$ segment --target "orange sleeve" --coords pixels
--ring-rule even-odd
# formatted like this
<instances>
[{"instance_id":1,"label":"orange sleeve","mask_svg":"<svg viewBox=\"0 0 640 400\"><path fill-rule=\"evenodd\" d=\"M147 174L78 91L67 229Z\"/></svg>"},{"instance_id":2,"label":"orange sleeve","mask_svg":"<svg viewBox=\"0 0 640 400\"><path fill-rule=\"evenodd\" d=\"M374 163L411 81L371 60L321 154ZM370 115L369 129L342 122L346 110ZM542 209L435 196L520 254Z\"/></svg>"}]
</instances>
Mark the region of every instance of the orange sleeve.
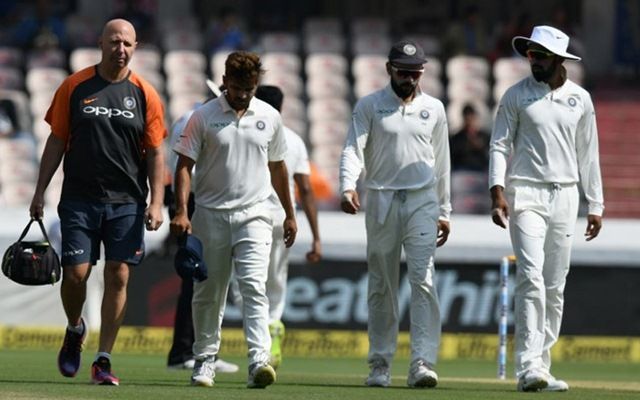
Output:
<instances>
[{"instance_id":1,"label":"orange sleeve","mask_svg":"<svg viewBox=\"0 0 640 400\"><path fill-rule=\"evenodd\" d=\"M146 147L156 148L162 145L164 139L169 135L165 125L164 108L159 96L154 88L146 82L140 79L140 83L146 98L145 132L144 141L145 148Z\"/></svg>"},{"instance_id":2,"label":"orange sleeve","mask_svg":"<svg viewBox=\"0 0 640 400\"><path fill-rule=\"evenodd\" d=\"M70 102L72 93L79 84L95 75L95 67L91 66L77 72L66 78L57 90L50 106L45 116L45 121L51 126L51 130L54 135L67 143L70 135L71 106Z\"/></svg>"},{"instance_id":3,"label":"orange sleeve","mask_svg":"<svg viewBox=\"0 0 640 400\"><path fill-rule=\"evenodd\" d=\"M70 79L66 79L57 90L50 106L45 116L45 121L50 125L52 133L57 137L66 142L67 142L70 135L70 100L72 83Z\"/></svg>"}]
</instances>

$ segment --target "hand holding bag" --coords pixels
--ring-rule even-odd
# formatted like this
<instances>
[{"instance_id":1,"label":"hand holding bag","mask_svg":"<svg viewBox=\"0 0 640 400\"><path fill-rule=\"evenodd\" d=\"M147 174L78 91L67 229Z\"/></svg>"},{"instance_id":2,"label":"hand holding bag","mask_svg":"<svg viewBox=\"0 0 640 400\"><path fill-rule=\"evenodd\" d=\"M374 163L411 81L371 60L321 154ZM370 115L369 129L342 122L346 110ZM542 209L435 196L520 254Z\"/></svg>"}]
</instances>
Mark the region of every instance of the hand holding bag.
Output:
<instances>
[{"instance_id":1,"label":"hand holding bag","mask_svg":"<svg viewBox=\"0 0 640 400\"><path fill-rule=\"evenodd\" d=\"M50 243L41 218L37 220L38 223L44 236L44 240L38 241L23 241L35 219L31 219L23 231L18 240L7 249L2 260L2 271L9 279L20 284L33 286L38 285L54 284L60 280L61 273L60 259Z\"/></svg>"}]
</instances>

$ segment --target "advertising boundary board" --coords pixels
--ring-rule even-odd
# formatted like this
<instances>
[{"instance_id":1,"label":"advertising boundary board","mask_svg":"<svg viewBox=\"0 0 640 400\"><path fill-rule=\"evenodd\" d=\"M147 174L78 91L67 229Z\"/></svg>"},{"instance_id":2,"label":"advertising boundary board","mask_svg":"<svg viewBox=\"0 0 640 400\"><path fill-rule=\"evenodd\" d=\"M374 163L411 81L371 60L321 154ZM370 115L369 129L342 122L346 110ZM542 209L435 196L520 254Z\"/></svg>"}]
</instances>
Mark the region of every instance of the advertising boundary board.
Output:
<instances>
[{"instance_id":1,"label":"advertising boundary board","mask_svg":"<svg viewBox=\"0 0 640 400\"><path fill-rule=\"evenodd\" d=\"M366 358L368 346L367 333L362 331L320 330L295 330L288 330L283 345L283 354L294 357L313 357ZM553 349L552 356L555 361L596 362L627 362L640 363L640 337L562 336ZM439 356L440 360L465 359L496 360L498 340L497 335L487 334L459 334L443 333ZM125 326L121 328L113 353L122 353L166 355L171 345L172 332L170 328L153 327L149 328ZM29 328L0 326L0 350L48 350L57 351L63 339L64 331L56 327ZM221 353L232 356L246 356L246 345L242 329L234 328L224 328L222 334ZM409 358L409 336L407 332L400 332L398 339L397 357ZM98 331L90 332L85 348L92 352L97 346ZM508 339L509 354L512 354L512 336Z\"/></svg>"},{"instance_id":2,"label":"advertising boundary board","mask_svg":"<svg viewBox=\"0 0 640 400\"><path fill-rule=\"evenodd\" d=\"M367 318L367 270L365 261L340 261L324 260L318 264L311 265L294 262L290 265L287 293L283 321L288 329L343 330L366 330ZM561 335L640 336L640 319L636 317L640 306L640 297L628 295L635 292L640 278L640 268L616 268L588 266L572 267L568 278L565 293L565 309ZM499 264L467 264L443 262L436 266L436 282L439 298L443 331L451 333L497 333L500 308ZM130 297L125 324L132 326L172 326L175 313L176 298L181 282L174 272L170 257L149 258L131 277L129 289ZM404 263L400 269L399 298L400 331L408 331L409 321L410 288ZM224 321L224 327L240 327L242 323L241 311L232 301L228 301ZM515 272L512 268L508 281L508 332L513 333L513 290L515 282Z\"/></svg>"}]
</instances>

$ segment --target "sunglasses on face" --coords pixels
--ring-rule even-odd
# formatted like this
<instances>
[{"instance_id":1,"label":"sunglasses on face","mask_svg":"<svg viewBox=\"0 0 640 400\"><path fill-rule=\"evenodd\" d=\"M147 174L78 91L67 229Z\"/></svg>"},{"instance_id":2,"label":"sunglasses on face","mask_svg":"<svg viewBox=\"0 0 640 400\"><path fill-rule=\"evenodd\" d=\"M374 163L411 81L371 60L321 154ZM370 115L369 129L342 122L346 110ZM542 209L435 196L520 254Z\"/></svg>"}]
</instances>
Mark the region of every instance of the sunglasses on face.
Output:
<instances>
[{"instance_id":1,"label":"sunglasses on face","mask_svg":"<svg viewBox=\"0 0 640 400\"><path fill-rule=\"evenodd\" d=\"M424 70L423 68L418 70L413 70L401 69L397 67L393 66L391 66L392 71L399 77L404 79L408 78L412 78L415 80L419 79Z\"/></svg>"},{"instance_id":2,"label":"sunglasses on face","mask_svg":"<svg viewBox=\"0 0 640 400\"><path fill-rule=\"evenodd\" d=\"M530 49L526 51L527 58L530 60L544 60L556 55L553 53L542 50Z\"/></svg>"}]
</instances>

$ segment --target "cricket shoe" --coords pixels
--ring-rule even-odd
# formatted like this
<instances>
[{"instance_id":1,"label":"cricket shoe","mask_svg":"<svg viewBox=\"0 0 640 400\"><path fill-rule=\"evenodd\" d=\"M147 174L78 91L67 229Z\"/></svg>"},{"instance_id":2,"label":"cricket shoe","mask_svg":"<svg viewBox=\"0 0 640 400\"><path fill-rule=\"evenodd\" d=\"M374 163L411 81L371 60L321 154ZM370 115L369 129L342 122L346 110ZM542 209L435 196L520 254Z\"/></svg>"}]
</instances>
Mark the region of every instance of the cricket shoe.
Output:
<instances>
[{"instance_id":1,"label":"cricket shoe","mask_svg":"<svg viewBox=\"0 0 640 400\"><path fill-rule=\"evenodd\" d=\"M390 386L391 382L388 364L383 360L379 359L370 363L370 373L365 382L366 385L372 387L386 387Z\"/></svg>"},{"instance_id":2,"label":"cricket shoe","mask_svg":"<svg viewBox=\"0 0 640 400\"><path fill-rule=\"evenodd\" d=\"M192 370L194 367L195 363L195 359L192 358L185 361L176 363L168 364L167 367L170 370Z\"/></svg>"},{"instance_id":3,"label":"cricket shoe","mask_svg":"<svg viewBox=\"0 0 640 400\"><path fill-rule=\"evenodd\" d=\"M281 348L285 333L285 328L284 324L280 321L275 321L269 325L269 330L272 342L270 353L271 353L270 364L275 370L281 365L282 361L282 350Z\"/></svg>"},{"instance_id":4,"label":"cricket shoe","mask_svg":"<svg viewBox=\"0 0 640 400\"><path fill-rule=\"evenodd\" d=\"M432 388L436 386L438 382L438 377L436 373L429 364L422 360L415 360L410 368L407 381L407 386L414 388Z\"/></svg>"},{"instance_id":5,"label":"cricket shoe","mask_svg":"<svg viewBox=\"0 0 640 400\"><path fill-rule=\"evenodd\" d=\"M81 318L82 333L77 333L67 329L65 335L62 347L59 352L57 362L60 373L66 377L75 377L79 369L81 361L81 353L83 349L83 345L87 335L88 331L86 324L83 318Z\"/></svg>"},{"instance_id":6,"label":"cricket shoe","mask_svg":"<svg viewBox=\"0 0 640 400\"><path fill-rule=\"evenodd\" d=\"M557 379L549 374L548 381L548 386L540 391L551 392L562 392L567 391L569 390L569 386L565 381Z\"/></svg>"},{"instance_id":7,"label":"cricket shoe","mask_svg":"<svg viewBox=\"0 0 640 400\"><path fill-rule=\"evenodd\" d=\"M529 370L524 375L519 378L517 386L517 390L523 392L535 392L544 389L548 386L549 382L549 375L543 371L537 370Z\"/></svg>"},{"instance_id":8,"label":"cricket shoe","mask_svg":"<svg viewBox=\"0 0 640 400\"><path fill-rule=\"evenodd\" d=\"M99 385L104 385L119 386L119 379L112 373L111 368L111 364L109 360L105 357L100 357L92 364L91 371L91 383Z\"/></svg>"},{"instance_id":9,"label":"cricket shoe","mask_svg":"<svg viewBox=\"0 0 640 400\"><path fill-rule=\"evenodd\" d=\"M239 365L224 360L216 356L214 363L214 366L215 372L224 373L235 373L239 371Z\"/></svg>"},{"instance_id":10,"label":"cricket shoe","mask_svg":"<svg viewBox=\"0 0 640 400\"><path fill-rule=\"evenodd\" d=\"M215 369L215 356L208 356L202 359L196 359L195 361L193 370L191 378L191 386L197 386L210 387L214 385Z\"/></svg>"},{"instance_id":11,"label":"cricket shoe","mask_svg":"<svg viewBox=\"0 0 640 400\"><path fill-rule=\"evenodd\" d=\"M249 372L247 384L247 388L264 388L272 384L276 381L276 373L273 367L267 363L262 363L258 362L250 365L249 368Z\"/></svg>"}]
</instances>

